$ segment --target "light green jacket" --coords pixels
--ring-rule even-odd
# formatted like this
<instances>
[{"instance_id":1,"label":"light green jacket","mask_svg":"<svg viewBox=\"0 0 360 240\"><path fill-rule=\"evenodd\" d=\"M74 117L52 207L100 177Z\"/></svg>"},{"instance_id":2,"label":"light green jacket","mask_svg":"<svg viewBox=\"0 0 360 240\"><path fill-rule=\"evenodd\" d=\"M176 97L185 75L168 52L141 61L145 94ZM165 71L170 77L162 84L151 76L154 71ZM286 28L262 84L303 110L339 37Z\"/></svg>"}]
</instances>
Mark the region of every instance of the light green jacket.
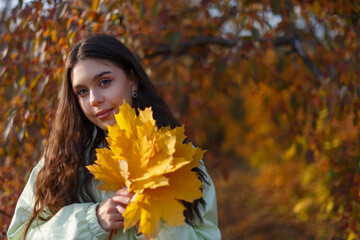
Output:
<instances>
[{"instance_id":1,"label":"light green jacket","mask_svg":"<svg viewBox=\"0 0 360 240\"><path fill-rule=\"evenodd\" d=\"M96 215L96 208L99 203L106 200L114 195L114 192L107 192L95 189L100 183L94 179L94 192L98 203L87 202L68 205L64 207L58 212L49 221L34 221L26 235L26 239L62 239L84 239L88 240L103 239L108 239L110 233L102 229L98 222ZM203 223L197 222L191 226L187 224L184 226L176 226L171 228L164 222L160 223L159 234L156 239L161 240L171 240L216 239L221 239L220 232L218 226L217 207L215 191L213 183L206 172L205 168L201 167L206 174L207 180L210 184L206 184L203 190L206 207L200 206L200 212L203 219ZM40 159L42 160L35 166L25 187L17 203L14 215L9 228L7 234L9 240L21 239L23 234L25 224L31 213L34 202L34 185L37 173L42 168L44 159ZM137 228L128 229L124 234L122 229L118 229L112 237L113 240L128 240L143 239L142 235L137 233Z\"/></svg>"}]
</instances>

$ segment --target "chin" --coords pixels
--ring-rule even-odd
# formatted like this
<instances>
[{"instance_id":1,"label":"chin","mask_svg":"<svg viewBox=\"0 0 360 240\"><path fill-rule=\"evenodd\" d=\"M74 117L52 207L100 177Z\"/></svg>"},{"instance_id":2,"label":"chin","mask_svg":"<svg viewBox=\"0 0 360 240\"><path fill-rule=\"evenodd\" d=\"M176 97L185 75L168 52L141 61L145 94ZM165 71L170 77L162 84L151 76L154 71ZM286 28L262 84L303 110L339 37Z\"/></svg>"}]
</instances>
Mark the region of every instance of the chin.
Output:
<instances>
[{"instance_id":1,"label":"chin","mask_svg":"<svg viewBox=\"0 0 360 240\"><path fill-rule=\"evenodd\" d=\"M98 123L94 123L94 125L101 129L105 131L107 131L107 125L105 125L110 123L105 122L107 123L103 122L96 122Z\"/></svg>"},{"instance_id":2,"label":"chin","mask_svg":"<svg viewBox=\"0 0 360 240\"><path fill-rule=\"evenodd\" d=\"M100 129L101 128L106 131L107 131L107 127L108 125L113 126L115 123L115 121L109 121L107 122L102 125L101 125Z\"/></svg>"},{"instance_id":3,"label":"chin","mask_svg":"<svg viewBox=\"0 0 360 240\"><path fill-rule=\"evenodd\" d=\"M107 131L107 126L96 124L95 125L95 126L105 131Z\"/></svg>"}]
</instances>

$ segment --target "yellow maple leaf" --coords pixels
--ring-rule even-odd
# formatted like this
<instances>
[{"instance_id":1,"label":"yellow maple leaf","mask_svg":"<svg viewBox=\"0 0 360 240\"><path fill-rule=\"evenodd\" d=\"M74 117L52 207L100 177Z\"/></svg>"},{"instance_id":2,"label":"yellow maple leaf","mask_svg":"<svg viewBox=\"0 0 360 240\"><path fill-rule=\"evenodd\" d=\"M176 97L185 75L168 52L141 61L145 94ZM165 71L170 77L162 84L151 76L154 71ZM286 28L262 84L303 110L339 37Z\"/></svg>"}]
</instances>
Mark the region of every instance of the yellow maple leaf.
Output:
<instances>
[{"instance_id":1,"label":"yellow maple leaf","mask_svg":"<svg viewBox=\"0 0 360 240\"><path fill-rule=\"evenodd\" d=\"M202 184L197 175L192 169L199 166L199 162L205 151L198 148L193 147L191 143L185 141L184 126L173 128L168 127L158 128L153 118L151 108L146 108L137 115L134 109L124 102L120 109L119 113L115 115L116 121L115 126L108 126L108 139L109 149L97 149L97 159L94 165L86 166L96 179L103 181L99 189L116 191L126 185L130 191L136 193L131 202L124 213L124 231L138 224L138 230L147 238L152 238L157 235L160 221L164 221L172 227L186 224L183 212L185 208L181 201L191 202L202 197Z\"/></svg>"},{"instance_id":2,"label":"yellow maple leaf","mask_svg":"<svg viewBox=\"0 0 360 240\"><path fill-rule=\"evenodd\" d=\"M114 161L111 151L105 148L96 150L98 159L95 164L87 167L91 173L96 177L94 178L103 182L103 184L99 186L99 189L108 191L110 190L121 189L125 184L125 180L128 174L127 167L127 162L123 160Z\"/></svg>"}]
</instances>

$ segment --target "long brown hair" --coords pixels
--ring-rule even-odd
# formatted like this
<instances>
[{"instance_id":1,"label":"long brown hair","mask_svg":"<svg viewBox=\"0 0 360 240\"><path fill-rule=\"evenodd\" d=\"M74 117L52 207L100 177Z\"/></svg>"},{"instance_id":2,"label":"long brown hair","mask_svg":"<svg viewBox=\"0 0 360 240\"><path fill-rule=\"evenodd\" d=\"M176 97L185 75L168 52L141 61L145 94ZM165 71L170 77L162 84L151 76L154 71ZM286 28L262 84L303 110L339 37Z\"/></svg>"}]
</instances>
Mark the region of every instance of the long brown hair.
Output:
<instances>
[{"instance_id":1,"label":"long brown hair","mask_svg":"<svg viewBox=\"0 0 360 240\"><path fill-rule=\"evenodd\" d=\"M68 56L65 68L65 76L59 93L59 104L44 154L44 165L37 175L35 183L35 204L24 233L24 238L32 222L36 219L43 219L40 215L47 207L50 216L57 212L63 207L72 203L87 202L96 202L91 189L91 184L93 177L85 166L93 163L95 159L95 149L101 144L106 144L104 132L89 121L82 111L75 94L72 89L71 78L71 72L75 65L81 60L90 58L108 60L124 70L129 77L136 79L138 96L133 102L133 108L142 110L147 107L152 107L154 117L158 127L167 126L173 128L179 125L166 104L143 69L129 49L114 37L102 33L83 40L74 46ZM206 205L202 198L192 203L183 202L186 209L184 213L186 220L190 225L196 219L202 221L198 208L199 204ZM206 183L204 174L199 168L194 168L201 180ZM84 149L89 149L88 153Z\"/></svg>"}]
</instances>

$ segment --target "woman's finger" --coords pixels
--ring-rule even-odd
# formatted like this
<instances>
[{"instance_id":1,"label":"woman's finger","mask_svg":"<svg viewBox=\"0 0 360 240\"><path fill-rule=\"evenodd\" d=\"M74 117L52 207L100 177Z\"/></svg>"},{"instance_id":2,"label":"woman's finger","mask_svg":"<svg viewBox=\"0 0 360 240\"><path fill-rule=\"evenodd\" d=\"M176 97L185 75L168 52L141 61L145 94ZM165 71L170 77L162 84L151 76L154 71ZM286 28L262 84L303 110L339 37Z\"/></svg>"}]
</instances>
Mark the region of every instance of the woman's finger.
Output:
<instances>
[{"instance_id":1,"label":"woman's finger","mask_svg":"<svg viewBox=\"0 0 360 240\"><path fill-rule=\"evenodd\" d=\"M119 215L120 213L123 218L122 214L123 215L126 209L126 206L121 205L117 205L116 207L117 211L118 209Z\"/></svg>"},{"instance_id":2,"label":"woman's finger","mask_svg":"<svg viewBox=\"0 0 360 240\"><path fill-rule=\"evenodd\" d=\"M109 198L109 199L103 202L97 207L96 212L97 217L100 225L104 230L108 231L123 227L123 218L122 214L127 206L120 203L112 198ZM117 208L117 206L121 206L121 208Z\"/></svg>"},{"instance_id":3,"label":"woman's finger","mask_svg":"<svg viewBox=\"0 0 360 240\"><path fill-rule=\"evenodd\" d=\"M113 199L113 200L119 204L129 205L127 204L129 204L131 200L131 196L127 196L117 195L111 198Z\"/></svg>"},{"instance_id":4,"label":"woman's finger","mask_svg":"<svg viewBox=\"0 0 360 240\"><path fill-rule=\"evenodd\" d=\"M121 221L117 221L111 222L111 227L110 225L111 229L116 229L123 228L124 226L124 222L122 219Z\"/></svg>"},{"instance_id":5,"label":"woman's finger","mask_svg":"<svg viewBox=\"0 0 360 240\"><path fill-rule=\"evenodd\" d=\"M124 187L120 189L114 194L117 195L127 195L128 193L128 188L126 187Z\"/></svg>"}]
</instances>

